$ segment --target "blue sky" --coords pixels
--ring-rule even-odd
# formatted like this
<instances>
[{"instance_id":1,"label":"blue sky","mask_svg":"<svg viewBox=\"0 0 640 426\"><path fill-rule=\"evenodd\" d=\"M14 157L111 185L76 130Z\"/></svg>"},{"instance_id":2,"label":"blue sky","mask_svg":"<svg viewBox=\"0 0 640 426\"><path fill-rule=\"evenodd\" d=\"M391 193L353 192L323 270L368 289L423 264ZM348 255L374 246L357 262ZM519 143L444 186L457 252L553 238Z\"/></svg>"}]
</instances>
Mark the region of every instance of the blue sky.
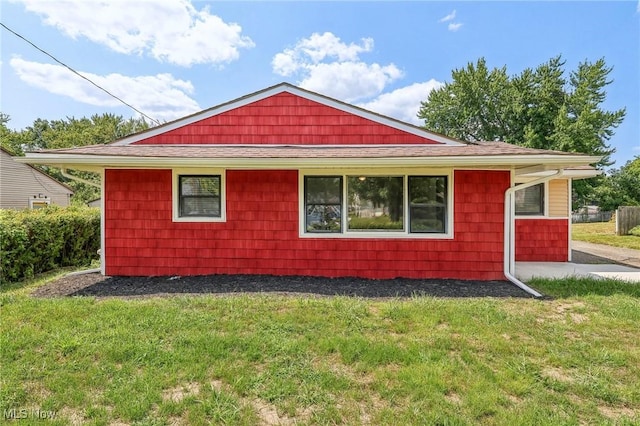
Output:
<instances>
[{"instance_id":1,"label":"blue sky","mask_svg":"<svg viewBox=\"0 0 640 426\"><path fill-rule=\"evenodd\" d=\"M484 56L489 67L506 67L511 76L538 65L561 53L567 73L584 60L592 62L603 57L613 69L604 107L612 111L626 106L627 116L610 143L617 151L613 156L616 168L640 153L640 3L636 1L545 2L418 2L299 2L287 1L217 2L177 0L121 0L99 1L77 0L1 0L0 21L63 62L160 122L170 120L216 105L284 81L419 125L415 116L421 100L427 99L429 91L451 80L451 71ZM19 129L31 125L36 118L51 119L86 116L108 112L129 117L137 114L95 88L9 32L1 28L1 81L0 110L12 117L8 127Z\"/></svg>"}]
</instances>

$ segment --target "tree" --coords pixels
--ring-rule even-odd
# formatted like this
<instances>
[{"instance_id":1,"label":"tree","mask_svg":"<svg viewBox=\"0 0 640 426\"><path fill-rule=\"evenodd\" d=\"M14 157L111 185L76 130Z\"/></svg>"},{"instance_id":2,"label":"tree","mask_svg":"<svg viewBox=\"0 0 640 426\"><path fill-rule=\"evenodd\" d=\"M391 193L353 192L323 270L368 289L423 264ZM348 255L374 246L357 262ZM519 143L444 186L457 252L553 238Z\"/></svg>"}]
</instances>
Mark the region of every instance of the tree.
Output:
<instances>
[{"instance_id":1,"label":"tree","mask_svg":"<svg viewBox=\"0 0 640 426\"><path fill-rule=\"evenodd\" d=\"M10 120L10 116L4 113L0 112L0 145L14 155L23 155L22 145L26 142L26 138L21 131L19 132L9 129L7 125Z\"/></svg>"},{"instance_id":2,"label":"tree","mask_svg":"<svg viewBox=\"0 0 640 426\"><path fill-rule=\"evenodd\" d=\"M57 149L109 143L133 133L147 129L149 126L144 119L125 118L111 114L94 115L89 118L68 118L64 120L44 120L39 118L34 121L32 125L20 131L11 130L6 126L10 119L7 114L0 113L0 134L2 146L10 150L16 155L24 155L24 151L34 151L42 149ZM79 203L85 203L99 197L99 190L89 185L65 178L57 168L45 166L38 166L41 170L59 180L65 182L75 190L73 201ZM98 174L89 172L73 172L79 177L97 183L101 182Z\"/></svg>"},{"instance_id":3,"label":"tree","mask_svg":"<svg viewBox=\"0 0 640 426\"><path fill-rule=\"evenodd\" d=\"M389 217L392 222L398 222L402 220L403 190L403 180L398 177L351 177L348 182L349 196L349 203L354 203L355 199L366 200L372 203L373 207L386 207L388 210Z\"/></svg>"},{"instance_id":4,"label":"tree","mask_svg":"<svg viewBox=\"0 0 640 426\"><path fill-rule=\"evenodd\" d=\"M489 70L483 57L474 64L470 63L464 68L452 71L452 81L431 92L426 101L422 102L418 117L424 120L425 128L456 138L469 141L497 140L528 147L581 153L602 156L602 160L595 165L600 168L611 165L610 156L615 150L607 143L625 117L625 108L614 111L604 111L601 106L606 98L605 87L613 82L607 78L612 70L602 58L593 63L586 61L579 64L577 70L569 72L569 78L565 79L564 62L559 55L533 69L526 69L518 75L508 77L506 67ZM578 181L574 187L580 199L584 199L593 190L588 181Z\"/></svg>"},{"instance_id":5,"label":"tree","mask_svg":"<svg viewBox=\"0 0 640 426\"><path fill-rule=\"evenodd\" d=\"M84 117L79 119L72 117L65 120L54 120L50 121L41 119L35 120L32 126L28 127L23 131L26 135L25 150L30 150L68 148L90 145L106 144L136 132L147 129L148 125L144 119L135 119L131 118L126 120L121 116L110 114L96 115L89 118Z\"/></svg>"},{"instance_id":6,"label":"tree","mask_svg":"<svg viewBox=\"0 0 640 426\"><path fill-rule=\"evenodd\" d=\"M603 210L608 211L617 209L620 205L640 206L640 156L636 156L633 160L628 161L625 165L618 169L611 170L607 176L603 179L603 183L594 190L594 198L598 201L599 207Z\"/></svg>"},{"instance_id":7,"label":"tree","mask_svg":"<svg viewBox=\"0 0 640 426\"><path fill-rule=\"evenodd\" d=\"M436 132L466 141L493 140L506 140L510 133L506 119L511 96L506 89L509 85L509 79L505 67L489 71L485 60L481 57L476 65L469 63L466 68L452 71L453 83L447 83L444 87L432 91L418 113L419 118L425 119L425 127Z\"/></svg>"}]
</instances>

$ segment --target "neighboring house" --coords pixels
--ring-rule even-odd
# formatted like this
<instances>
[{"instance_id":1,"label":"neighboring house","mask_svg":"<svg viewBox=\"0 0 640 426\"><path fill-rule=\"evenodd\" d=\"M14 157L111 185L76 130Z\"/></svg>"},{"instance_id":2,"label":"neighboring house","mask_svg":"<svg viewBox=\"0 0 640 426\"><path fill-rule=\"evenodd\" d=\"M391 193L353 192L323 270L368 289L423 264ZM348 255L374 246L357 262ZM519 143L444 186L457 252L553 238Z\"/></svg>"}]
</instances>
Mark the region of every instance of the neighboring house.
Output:
<instances>
[{"instance_id":1,"label":"neighboring house","mask_svg":"<svg viewBox=\"0 0 640 426\"><path fill-rule=\"evenodd\" d=\"M589 165L600 157L526 148L499 142L464 143L288 84L281 84L204 111L128 137L111 144L27 154L27 162L102 173L103 226L102 265L104 274L135 276L217 274L256 274L336 276L483 279L512 279L514 259L567 261L570 256L569 238L571 178L591 177L596 173Z\"/></svg>"},{"instance_id":2,"label":"neighboring house","mask_svg":"<svg viewBox=\"0 0 640 426\"><path fill-rule=\"evenodd\" d=\"M0 147L0 209L14 209L39 208L51 204L68 207L73 191L70 187L29 165L14 161L15 157L6 149Z\"/></svg>"}]
</instances>

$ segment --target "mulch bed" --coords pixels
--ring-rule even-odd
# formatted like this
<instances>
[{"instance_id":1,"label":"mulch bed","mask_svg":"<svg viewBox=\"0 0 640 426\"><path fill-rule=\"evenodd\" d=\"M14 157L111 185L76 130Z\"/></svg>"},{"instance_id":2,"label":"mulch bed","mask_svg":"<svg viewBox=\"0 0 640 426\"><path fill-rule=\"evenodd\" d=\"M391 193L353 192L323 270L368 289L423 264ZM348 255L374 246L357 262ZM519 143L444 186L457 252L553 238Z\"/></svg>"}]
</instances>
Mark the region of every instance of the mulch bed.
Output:
<instances>
[{"instance_id":1,"label":"mulch bed","mask_svg":"<svg viewBox=\"0 0 640 426\"><path fill-rule=\"evenodd\" d=\"M368 298L404 298L420 295L460 298L471 297L508 297L531 298L532 296L508 281L477 281L434 279L400 279L376 280L356 278L330 278L295 276L247 275L219 275L176 277L106 277L96 273L69 275L37 289L31 294L37 297L89 296L94 297L117 297L121 298L202 294L262 293L320 296L348 296ZM611 263L611 260L573 250L572 255L573 263Z\"/></svg>"},{"instance_id":2,"label":"mulch bed","mask_svg":"<svg viewBox=\"0 0 640 426\"><path fill-rule=\"evenodd\" d=\"M32 294L37 297L83 296L100 297L118 297L122 298L195 294L226 294L249 293L301 295L320 296L348 296L368 298L404 298L420 295L461 298L468 297L508 297L529 298L533 297L508 281L478 281L431 279L400 279L376 280L356 278L329 278L297 276L243 275L217 275L174 277L106 277L96 273L69 275L37 289Z\"/></svg>"}]
</instances>

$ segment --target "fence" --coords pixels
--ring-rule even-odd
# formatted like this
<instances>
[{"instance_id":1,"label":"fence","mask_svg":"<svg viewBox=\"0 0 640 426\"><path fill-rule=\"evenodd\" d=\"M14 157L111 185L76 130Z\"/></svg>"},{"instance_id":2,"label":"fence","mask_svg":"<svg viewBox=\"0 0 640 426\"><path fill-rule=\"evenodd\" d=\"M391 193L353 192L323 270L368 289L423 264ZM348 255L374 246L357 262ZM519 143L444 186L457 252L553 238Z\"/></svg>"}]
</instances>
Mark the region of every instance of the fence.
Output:
<instances>
[{"instance_id":1,"label":"fence","mask_svg":"<svg viewBox=\"0 0 640 426\"><path fill-rule=\"evenodd\" d=\"M640 225L640 206L619 206L616 215L616 235L628 235L630 230L634 227Z\"/></svg>"},{"instance_id":2,"label":"fence","mask_svg":"<svg viewBox=\"0 0 640 426\"><path fill-rule=\"evenodd\" d=\"M594 211L590 212L572 213L572 223L581 223L602 222L606 222L610 221L613 215L614 211Z\"/></svg>"}]
</instances>

